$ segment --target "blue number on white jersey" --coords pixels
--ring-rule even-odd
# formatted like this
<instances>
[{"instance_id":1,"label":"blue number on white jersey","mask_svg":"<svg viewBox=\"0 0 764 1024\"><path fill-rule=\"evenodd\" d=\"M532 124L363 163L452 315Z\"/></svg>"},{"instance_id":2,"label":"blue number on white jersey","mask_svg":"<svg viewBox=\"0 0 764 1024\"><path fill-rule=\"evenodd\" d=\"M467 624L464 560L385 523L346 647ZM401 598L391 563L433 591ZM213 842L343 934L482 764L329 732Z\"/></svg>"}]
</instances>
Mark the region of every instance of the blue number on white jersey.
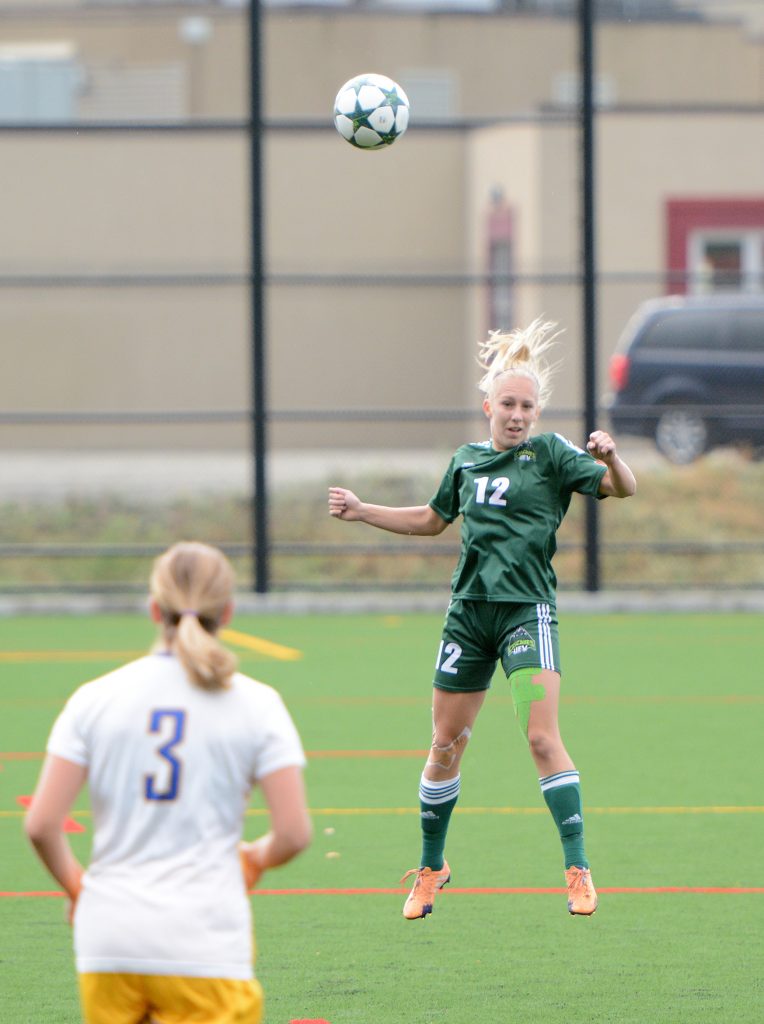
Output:
<instances>
[{"instance_id":1,"label":"blue number on white jersey","mask_svg":"<svg viewBox=\"0 0 764 1024\"><path fill-rule=\"evenodd\" d=\"M145 796L146 800L169 801L176 799L179 791L182 763L177 758L173 750L184 738L186 714L185 710L165 709L155 709L150 714L149 732L167 736L166 741L157 750L157 754L166 763L163 780L164 786L160 785L155 774L147 775L145 779Z\"/></svg>"}]
</instances>

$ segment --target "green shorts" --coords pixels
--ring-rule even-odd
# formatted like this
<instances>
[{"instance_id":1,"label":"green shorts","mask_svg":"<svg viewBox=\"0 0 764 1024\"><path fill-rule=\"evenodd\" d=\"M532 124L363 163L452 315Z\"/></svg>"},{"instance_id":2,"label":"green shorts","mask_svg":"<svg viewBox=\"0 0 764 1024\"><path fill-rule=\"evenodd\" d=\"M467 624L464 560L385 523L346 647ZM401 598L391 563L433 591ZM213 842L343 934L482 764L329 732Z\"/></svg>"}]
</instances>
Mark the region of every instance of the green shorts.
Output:
<instances>
[{"instance_id":1,"label":"green shorts","mask_svg":"<svg viewBox=\"0 0 764 1024\"><path fill-rule=\"evenodd\" d=\"M448 607L438 654L433 685L438 689L459 692L488 690L499 659L507 676L518 669L539 667L560 673L558 618L555 607L546 603L532 604L518 604L455 599Z\"/></svg>"}]
</instances>

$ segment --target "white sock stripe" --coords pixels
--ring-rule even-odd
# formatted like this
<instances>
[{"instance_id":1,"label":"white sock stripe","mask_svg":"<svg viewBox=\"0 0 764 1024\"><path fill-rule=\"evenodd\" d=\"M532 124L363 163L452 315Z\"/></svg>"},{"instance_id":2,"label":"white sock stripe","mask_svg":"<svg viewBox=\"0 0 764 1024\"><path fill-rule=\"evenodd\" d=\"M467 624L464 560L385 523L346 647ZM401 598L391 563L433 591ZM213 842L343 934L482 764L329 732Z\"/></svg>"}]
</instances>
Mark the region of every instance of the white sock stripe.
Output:
<instances>
[{"instance_id":1,"label":"white sock stripe","mask_svg":"<svg viewBox=\"0 0 764 1024\"><path fill-rule=\"evenodd\" d=\"M539 782L543 784L562 777L571 776L579 777L579 773L577 769L570 769L550 775L546 777L539 777Z\"/></svg>"},{"instance_id":2,"label":"white sock stripe","mask_svg":"<svg viewBox=\"0 0 764 1024\"><path fill-rule=\"evenodd\" d=\"M551 610L549 604L537 604L536 608L537 612L537 621L540 643L540 653L541 667L550 670L555 670L554 657L551 633Z\"/></svg>"},{"instance_id":3,"label":"white sock stripe","mask_svg":"<svg viewBox=\"0 0 764 1024\"><path fill-rule=\"evenodd\" d=\"M580 784L579 772L575 771L567 771L544 778L540 778L539 782L542 792L544 792L550 789L568 785Z\"/></svg>"},{"instance_id":4,"label":"white sock stripe","mask_svg":"<svg viewBox=\"0 0 764 1024\"><path fill-rule=\"evenodd\" d=\"M430 796L420 792L419 797L421 802L431 806L438 806L457 798L459 794L458 788L452 793L443 794L436 796Z\"/></svg>"},{"instance_id":5,"label":"white sock stripe","mask_svg":"<svg viewBox=\"0 0 764 1024\"><path fill-rule=\"evenodd\" d=\"M439 781L427 780L423 778L420 783L419 792L419 797L423 802L436 805L449 801L458 796L460 789L460 775L454 779Z\"/></svg>"},{"instance_id":6,"label":"white sock stripe","mask_svg":"<svg viewBox=\"0 0 764 1024\"><path fill-rule=\"evenodd\" d=\"M435 797L459 788L460 784L458 776L456 779L449 780L447 785L432 786L427 783L420 783L419 791Z\"/></svg>"}]
</instances>

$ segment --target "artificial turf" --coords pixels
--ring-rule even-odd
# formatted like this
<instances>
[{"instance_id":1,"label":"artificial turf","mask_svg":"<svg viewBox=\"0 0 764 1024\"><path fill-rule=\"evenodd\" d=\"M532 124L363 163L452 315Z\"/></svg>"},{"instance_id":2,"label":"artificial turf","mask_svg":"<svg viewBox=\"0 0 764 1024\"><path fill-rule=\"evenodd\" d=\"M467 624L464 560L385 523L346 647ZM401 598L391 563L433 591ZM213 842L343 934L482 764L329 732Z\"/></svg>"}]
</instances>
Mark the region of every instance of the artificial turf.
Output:
<instances>
[{"instance_id":1,"label":"artificial turf","mask_svg":"<svg viewBox=\"0 0 764 1024\"><path fill-rule=\"evenodd\" d=\"M314 845L290 866L267 874L253 900L268 1024L318 1018L336 1024L476 1024L491 1021L554 1024L759 1023L764 1003L764 849L762 631L758 615L575 615L562 617L563 670L562 731L583 780L588 851L602 903L593 919L570 918L560 891L563 876L560 849L502 678L496 677L462 764L463 786L446 848L454 879L426 921L404 922L399 878L418 863L417 783L430 734L430 684L442 619L437 616L238 616L232 624L240 631L300 650L301 658L287 661L239 648L242 670L279 688L297 723L310 758L306 776L315 829ZM134 616L0 618L0 923L2 1024L79 1022L70 935L60 898L12 894L55 890L22 838L20 796L32 793L48 731L68 692L151 645L154 633L147 620ZM85 796L72 816L86 828L70 840L84 859L91 839ZM257 794L244 833L252 838L266 827Z\"/></svg>"}]
</instances>

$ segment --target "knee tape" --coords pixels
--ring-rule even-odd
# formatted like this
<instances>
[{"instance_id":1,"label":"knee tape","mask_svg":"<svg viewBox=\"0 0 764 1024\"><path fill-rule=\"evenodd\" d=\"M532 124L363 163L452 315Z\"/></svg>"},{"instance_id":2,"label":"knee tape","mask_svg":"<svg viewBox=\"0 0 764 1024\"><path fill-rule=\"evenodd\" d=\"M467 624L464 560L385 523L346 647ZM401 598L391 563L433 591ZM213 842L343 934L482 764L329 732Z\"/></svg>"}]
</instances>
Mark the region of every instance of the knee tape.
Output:
<instances>
[{"instance_id":1,"label":"knee tape","mask_svg":"<svg viewBox=\"0 0 764 1024\"><path fill-rule=\"evenodd\" d=\"M542 671L541 667L519 669L511 674L509 681L515 715L527 740L528 737L528 728L532 702L545 699L546 693L544 686L533 681L534 677Z\"/></svg>"},{"instance_id":2,"label":"knee tape","mask_svg":"<svg viewBox=\"0 0 764 1024\"><path fill-rule=\"evenodd\" d=\"M433 740L427 764L432 765L448 770L454 765L455 761L459 758L471 735L471 730L466 726L462 731L455 739L445 746L438 746Z\"/></svg>"}]
</instances>

